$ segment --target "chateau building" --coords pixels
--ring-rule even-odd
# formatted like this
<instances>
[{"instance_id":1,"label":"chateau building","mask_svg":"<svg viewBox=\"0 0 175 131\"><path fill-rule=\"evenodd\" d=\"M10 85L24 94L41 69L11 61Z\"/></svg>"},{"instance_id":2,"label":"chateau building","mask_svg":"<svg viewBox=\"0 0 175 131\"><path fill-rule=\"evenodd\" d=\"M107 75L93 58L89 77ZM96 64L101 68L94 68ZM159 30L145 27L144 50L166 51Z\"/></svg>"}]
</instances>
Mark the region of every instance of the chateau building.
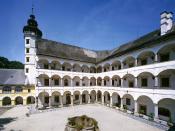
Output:
<instances>
[{"instance_id":1,"label":"chateau building","mask_svg":"<svg viewBox=\"0 0 175 131\"><path fill-rule=\"evenodd\" d=\"M42 33L33 14L31 15L23 29L25 44L25 67L24 71L20 70L0 70L0 76L3 80L0 79L0 89L1 93L0 100L2 106L20 104L30 104L35 102L37 107L42 107L63 106L68 105L72 106L76 104L96 103L100 103L107 106L120 108L121 110L126 109L132 112L136 115L141 113L147 116L153 116L155 121L171 121L175 122L175 26L173 23L173 13L169 12L161 12L160 28L137 39L112 50L98 51L91 50L42 38ZM9 76L5 77L4 76L8 72Z\"/></svg>"}]
</instances>

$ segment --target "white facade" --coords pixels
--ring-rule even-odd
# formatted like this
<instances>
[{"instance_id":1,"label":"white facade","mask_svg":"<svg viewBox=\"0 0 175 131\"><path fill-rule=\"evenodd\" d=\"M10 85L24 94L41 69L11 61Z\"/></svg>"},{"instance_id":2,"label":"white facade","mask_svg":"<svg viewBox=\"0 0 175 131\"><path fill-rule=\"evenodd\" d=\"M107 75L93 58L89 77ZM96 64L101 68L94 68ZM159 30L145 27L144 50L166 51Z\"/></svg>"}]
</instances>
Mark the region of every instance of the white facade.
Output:
<instances>
[{"instance_id":1,"label":"white facade","mask_svg":"<svg viewBox=\"0 0 175 131\"><path fill-rule=\"evenodd\" d=\"M154 45L138 49L117 57L106 60L97 64L83 62L46 56L44 55L36 55L35 39L37 38L32 35L26 35L25 40L30 39L29 45L25 43L25 49L29 48L30 52L25 54L25 58L29 57L31 61L25 63L25 70L29 70L26 74L28 79L27 84L34 84L36 88L36 94L37 104L47 106L62 106L68 104L72 105L77 104L97 102L111 106L116 106L132 111L136 114L140 113L149 116L153 115L155 120L175 121L175 37L168 40L164 40ZM161 24L161 30L164 28ZM163 34L168 33L164 31Z\"/></svg>"}]
</instances>

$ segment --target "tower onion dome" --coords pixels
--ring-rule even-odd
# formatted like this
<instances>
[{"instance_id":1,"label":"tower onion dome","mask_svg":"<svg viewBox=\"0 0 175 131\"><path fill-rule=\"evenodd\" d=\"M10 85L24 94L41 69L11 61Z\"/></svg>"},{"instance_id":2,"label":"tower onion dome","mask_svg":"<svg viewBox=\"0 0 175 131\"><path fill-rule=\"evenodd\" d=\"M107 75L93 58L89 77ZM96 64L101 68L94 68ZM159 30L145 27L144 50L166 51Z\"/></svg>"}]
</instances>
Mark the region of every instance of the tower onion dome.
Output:
<instances>
[{"instance_id":1,"label":"tower onion dome","mask_svg":"<svg viewBox=\"0 0 175 131\"><path fill-rule=\"evenodd\" d=\"M42 32L38 27L37 20L36 22L35 17L32 13L32 15L30 15L30 17L27 22L27 25L23 27L23 33L26 34L24 33L28 34L33 33L38 37L41 38L42 36Z\"/></svg>"}]
</instances>

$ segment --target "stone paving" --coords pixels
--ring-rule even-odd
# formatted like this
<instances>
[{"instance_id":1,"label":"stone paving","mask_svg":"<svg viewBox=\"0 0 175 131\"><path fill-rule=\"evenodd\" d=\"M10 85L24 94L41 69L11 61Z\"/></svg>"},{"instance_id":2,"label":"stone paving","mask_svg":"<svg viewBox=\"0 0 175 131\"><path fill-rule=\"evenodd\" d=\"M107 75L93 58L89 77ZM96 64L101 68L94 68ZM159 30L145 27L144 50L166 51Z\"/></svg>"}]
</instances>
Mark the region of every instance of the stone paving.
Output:
<instances>
[{"instance_id":1,"label":"stone paving","mask_svg":"<svg viewBox=\"0 0 175 131\"><path fill-rule=\"evenodd\" d=\"M11 130L16 131L64 131L65 125L67 122L67 118L79 115L87 115L87 116L95 118L98 122L100 130L101 131L163 131L163 129L162 129L152 125L154 124L147 123L144 121L139 120L139 118L130 116L113 109L104 106L98 105L97 104L93 105L89 104L90 105L81 105L70 107L65 107L56 109L52 111L42 112L44 113L38 113L30 115L30 117L26 117L26 112L27 114L28 110L27 106L22 106L16 107L4 113L0 118L0 119L5 118L14 118L16 119L4 125L4 130L9 131Z\"/></svg>"}]
</instances>

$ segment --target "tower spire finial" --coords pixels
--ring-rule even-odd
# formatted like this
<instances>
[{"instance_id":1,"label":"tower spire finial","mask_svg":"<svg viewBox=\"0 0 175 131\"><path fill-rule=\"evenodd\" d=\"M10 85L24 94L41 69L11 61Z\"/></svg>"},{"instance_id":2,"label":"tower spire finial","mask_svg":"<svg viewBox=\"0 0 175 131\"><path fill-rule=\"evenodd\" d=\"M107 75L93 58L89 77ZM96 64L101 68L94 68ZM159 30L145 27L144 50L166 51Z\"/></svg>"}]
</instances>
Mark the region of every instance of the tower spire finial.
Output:
<instances>
[{"instance_id":1,"label":"tower spire finial","mask_svg":"<svg viewBox=\"0 0 175 131\"><path fill-rule=\"evenodd\" d=\"M32 15L34 15L34 5L32 0Z\"/></svg>"}]
</instances>

